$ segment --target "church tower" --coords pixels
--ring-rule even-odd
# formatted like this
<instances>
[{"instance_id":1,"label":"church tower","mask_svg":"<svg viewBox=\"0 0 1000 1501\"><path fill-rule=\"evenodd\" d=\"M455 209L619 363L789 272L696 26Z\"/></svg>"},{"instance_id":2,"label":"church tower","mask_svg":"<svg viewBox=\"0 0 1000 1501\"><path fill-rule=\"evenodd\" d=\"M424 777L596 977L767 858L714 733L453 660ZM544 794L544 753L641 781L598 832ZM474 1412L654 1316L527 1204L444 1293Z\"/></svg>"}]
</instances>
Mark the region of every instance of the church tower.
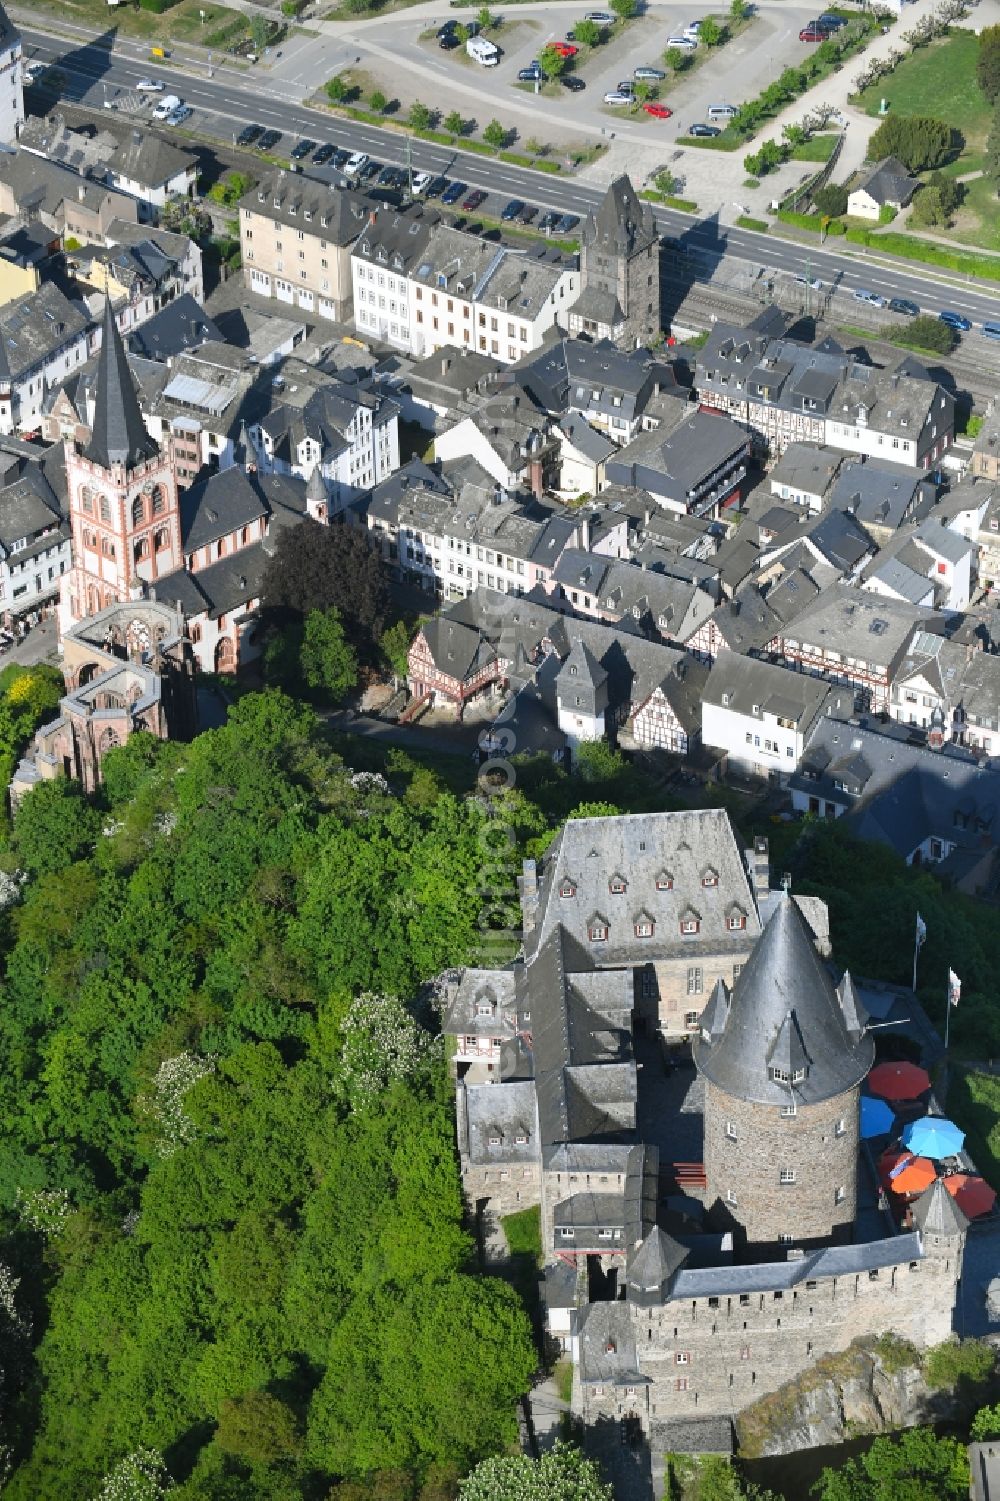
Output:
<instances>
[{"instance_id":1,"label":"church tower","mask_svg":"<svg viewBox=\"0 0 1000 1501\"><path fill-rule=\"evenodd\" d=\"M750 1245L778 1248L784 1245L806 1246L849 1238L856 1212L859 1141L860 1085L874 1062L874 1043L867 1029L867 1018L848 973L835 988L796 902L788 894L772 893L773 913L730 994L721 980L706 1007L692 1051L705 1084L704 1151L709 1210L714 1222Z\"/></svg>"},{"instance_id":2,"label":"church tower","mask_svg":"<svg viewBox=\"0 0 1000 1501\"><path fill-rule=\"evenodd\" d=\"M182 566L183 561L178 491L170 447L162 448L146 429L110 298L106 299L102 343L96 374L93 424L88 442L67 441L65 446L68 499L72 532L73 567L63 580L59 611L61 630L111 604L126 601L145 592L146 585Z\"/></svg>"},{"instance_id":3,"label":"church tower","mask_svg":"<svg viewBox=\"0 0 1000 1501\"><path fill-rule=\"evenodd\" d=\"M651 204L640 202L629 178L623 174L612 182L598 210L588 216L582 231L581 256L582 295L568 313L570 333L582 333L596 339L609 338L625 351L647 344L661 332L659 245Z\"/></svg>"}]
</instances>

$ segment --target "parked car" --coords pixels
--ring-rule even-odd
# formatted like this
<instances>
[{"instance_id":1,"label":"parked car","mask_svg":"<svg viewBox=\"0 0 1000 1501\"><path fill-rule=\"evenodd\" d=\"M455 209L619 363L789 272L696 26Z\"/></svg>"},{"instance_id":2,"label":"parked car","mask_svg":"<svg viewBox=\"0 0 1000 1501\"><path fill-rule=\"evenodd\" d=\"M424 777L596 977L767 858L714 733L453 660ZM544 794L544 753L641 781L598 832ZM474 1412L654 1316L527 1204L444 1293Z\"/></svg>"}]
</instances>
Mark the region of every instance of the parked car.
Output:
<instances>
[{"instance_id":1,"label":"parked car","mask_svg":"<svg viewBox=\"0 0 1000 1501\"><path fill-rule=\"evenodd\" d=\"M437 33L437 40L440 41L447 36L454 34L457 30L459 23L456 19L452 18L445 21L439 29Z\"/></svg>"},{"instance_id":2,"label":"parked car","mask_svg":"<svg viewBox=\"0 0 1000 1501\"><path fill-rule=\"evenodd\" d=\"M355 152L348 159L343 168L344 174L349 177L356 177L367 164L369 160L367 153L361 152Z\"/></svg>"},{"instance_id":3,"label":"parked car","mask_svg":"<svg viewBox=\"0 0 1000 1501\"><path fill-rule=\"evenodd\" d=\"M631 99L635 97L635 84L632 78L618 81L617 88L618 92L628 95Z\"/></svg>"},{"instance_id":4,"label":"parked car","mask_svg":"<svg viewBox=\"0 0 1000 1501\"><path fill-rule=\"evenodd\" d=\"M698 41L701 27L701 21L690 23L684 30L684 35L689 38L697 42Z\"/></svg>"},{"instance_id":5,"label":"parked car","mask_svg":"<svg viewBox=\"0 0 1000 1501\"><path fill-rule=\"evenodd\" d=\"M465 212L473 212L479 208L481 204L485 202L488 195L486 191L475 189L462 201L462 207Z\"/></svg>"},{"instance_id":6,"label":"parked car","mask_svg":"<svg viewBox=\"0 0 1000 1501\"><path fill-rule=\"evenodd\" d=\"M45 73L47 66L44 62L37 61L28 63L23 66L23 81L27 84L33 84ZM150 80L145 80L147 86L156 91L163 89L163 84L155 84ZM135 87L142 89L142 82Z\"/></svg>"},{"instance_id":7,"label":"parked car","mask_svg":"<svg viewBox=\"0 0 1000 1501\"><path fill-rule=\"evenodd\" d=\"M701 123L696 123L689 126L688 135L694 138L704 138L715 137L721 134L721 128Z\"/></svg>"},{"instance_id":8,"label":"parked car","mask_svg":"<svg viewBox=\"0 0 1000 1501\"><path fill-rule=\"evenodd\" d=\"M696 40L684 35L675 35L669 37L666 44L667 48L677 47L682 50L686 50L691 51L696 50L698 44Z\"/></svg>"},{"instance_id":9,"label":"parked car","mask_svg":"<svg viewBox=\"0 0 1000 1501\"><path fill-rule=\"evenodd\" d=\"M726 103L717 103L709 106L706 112L710 121L723 120L727 121L733 119L737 113L736 107Z\"/></svg>"},{"instance_id":10,"label":"parked car","mask_svg":"<svg viewBox=\"0 0 1000 1501\"><path fill-rule=\"evenodd\" d=\"M438 44L442 50L457 50L461 45L460 38L453 32L449 32L444 35L439 37Z\"/></svg>"},{"instance_id":11,"label":"parked car","mask_svg":"<svg viewBox=\"0 0 1000 1501\"><path fill-rule=\"evenodd\" d=\"M633 74L634 79L638 80L655 81L663 81L666 77L665 71L649 66L639 66L634 69Z\"/></svg>"},{"instance_id":12,"label":"parked car","mask_svg":"<svg viewBox=\"0 0 1000 1501\"><path fill-rule=\"evenodd\" d=\"M167 117L165 123L169 126L175 127L182 124L193 115L193 108L185 104L181 104L178 108L171 112Z\"/></svg>"},{"instance_id":13,"label":"parked car","mask_svg":"<svg viewBox=\"0 0 1000 1501\"><path fill-rule=\"evenodd\" d=\"M554 227L557 234L566 234L576 228L580 221L579 216L572 214L564 214L558 221Z\"/></svg>"},{"instance_id":14,"label":"parked car","mask_svg":"<svg viewBox=\"0 0 1000 1501\"><path fill-rule=\"evenodd\" d=\"M553 50L561 56L568 59L578 55L579 47L568 42L558 41L549 44Z\"/></svg>"},{"instance_id":15,"label":"parked car","mask_svg":"<svg viewBox=\"0 0 1000 1501\"><path fill-rule=\"evenodd\" d=\"M393 188L401 188L407 184L407 176L403 169L393 166L385 166L379 174L377 181L378 187Z\"/></svg>"},{"instance_id":16,"label":"parked car","mask_svg":"<svg viewBox=\"0 0 1000 1501\"><path fill-rule=\"evenodd\" d=\"M453 181L442 194L442 203L451 206L458 202L468 192L468 185L461 182Z\"/></svg>"},{"instance_id":17,"label":"parked car","mask_svg":"<svg viewBox=\"0 0 1000 1501\"><path fill-rule=\"evenodd\" d=\"M614 14L606 11L595 11L586 13L585 19L601 25L613 25L616 18Z\"/></svg>"},{"instance_id":18,"label":"parked car","mask_svg":"<svg viewBox=\"0 0 1000 1501\"><path fill-rule=\"evenodd\" d=\"M272 150L281 140L283 134L280 130L272 129L268 129L264 131L259 140L259 149L266 151Z\"/></svg>"},{"instance_id":19,"label":"parked car","mask_svg":"<svg viewBox=\"0 0 1000 1501\"><path fill-rule=\"evenodd\" d=\"M666 106L656 102L646 102L642 105L642 109L649 115L658 119L669 119L672 115L672 110Z\"/></svg>"},{"instance_id":20,"label":"parked car","mask_svg":"<svg viewBox=\"0 0 1000 1501\"><path fill-rule=\"evenodd\" d=\"M153 120L165 120L170 113L181 106L182 101L179 96L172 94L168 94L159 102L153 112Z\"/></svg>"},{"instance_id":21,"label":"parked car","mask_svg":"<svg viewBox=\"0 0 1000 1501\"><path fill-rule=\"evenodd\" d=\"M556 211L547 211L539 221L537 228L543 231L549 231L555 229L560 221L561 215Z\"/></svg>"},{"instance_id":22,"label":"parked car","mask_svg":"<svg viewBox=\"0 0 1000 1501\"><path fill-rule=\"evenodd\" d=\"M501 220L505 222L512 222L517 218L525 207L524 201L517 199L511 199L505 206L501 214Z\"/></svg>"},{"instance_id":23,"label":"parked car","mask_svg":"<svg viewBox=\"0 0 1000 1501\"><path fill-rule=\"evenodd\" d=\"M822 289L824 283L819 278L809 277L804 274L799 274L794 277L796 283L812 290L818 291Z\"/></svg>"},{"instance_id":24,"label":"parked car","mask_svg":"<svg viewBox=\"0 0 1000 1501\"><path fill-rule=\"evenodd\" d=\"M577 75L571 74L566 74L561 76L560 81L565 88L572 92L576 92L583 91L586 86L585 81Z\"/></svg>"},{"instance_id":25,"label":"parked car","mask_svg":"<svg viewBox=\"0 0 1000 1501\"><path fill-rule=\"evenodd\" d=\"M818 19L817 24L825 28L831 32L835 32L848 24L846 17L832 13L824 13Z\"/></svg>"},{"instance_id":26,"label":"parked car","mask_svg":"<svg viewBox=\"0 0 1000 1501\"><path fill-rule=\"evenodd\" d=\"M982 326L982 332L987 338L1000 340L1000 324L991 322L984 322Z\"/></svg>"},{"instance_id":27,"label":"parked car","mask_svg":"<svg viewBox=\"0 0 1000 1501\"><path fill-rule=\"evenodd\" d=\"M854 295L856 301L880 308L885 307L885 301L880 294L864 289L857 289Z\"/></svg>"},{"instance_id":28,"label":"parked car","mask_svg":"<svg viewBox=\"0 0 1000 1501\"><path fill-rule=\"evenodd\" d=\"M263 127L253 124L249 124L239 134L237 138L237 145L244 146L253 145L263 132Z\"/></svg>"},{"instance_id":29,"label":"parked car","mask_svg":"<svg viewBox=\"0 0 1000 1501\"><path fill-rule=\"evenodd\" d=\"M322 143L317 149L313 157L313 165L323 165L329 161L334 156L334 147L329 143Z\"/></svg>"},{"instance_id":30,"label":"parked car","mask_svg":"<svg viewBox=\"0 0 1000 1501\"><path fill-rule=\"evenodd\" d=\"M418 196L422 194L433 179L434 174L425 171L413 173L410 185L413 196Z\"/></svg>"},{"instance_id":31,"label":"parked car","mask_svg":"<svg viewBox=\"0 0 1000 1501\"><path fill-rule=\"evenodd\" d=\"M367 184L378 178L383 166L380 162L369 160L366 164L359 172L356 179L360 183Z\"/></svg>"},{"instance_id":32,"label":"parked car","mask_svg":"<svg viewBox=\"0 0 1000 1501\"><path fill-rule=\"evenodd\" d=\"M290 153L291 159L296 161L303 160L314 150L317 144L316 142L307 138L303 138L296 145Z\"/></svg>"},{"instance_id":33,"label":"parked car","mask_svg":"<svg viewBox=\"0 0 1000 1501\"><path fill-rule=\"evenodd\" d=\"M525 225L530 224L538 215L538 208L532 205L525 205L521 210L517 217L518 222Z\"/></svg>"},{"instance_id":34,"label":"parked car","mask_svg":"<svg viewBox=\"0 0 1000 1501\"><path fill-rule=\"evenodd\" d=\"M889 310L908 316L918 316L920 311L918 304L908 299L902 298L891 298L888 303Z\"/></svg>"},{"instance_id":35,"label":"parked car","mask_svg":"<svg viewBox=\"0 0 1000 1501\"><path fill-rule=\"evenodd\" d=\"M142 78L135 85L136 92L162 93L164 89L163 82L148 78ZM25 77L30 81L34 71L39 69L39 64L32 64L25 68Z\"/></svg>"},{"instance_id":36,"label":"parked car","mask_svg":"<svg viewBox=\"0 0 1000 1501\"><path fill-rule=\"evenodd\" d=\"M632 103L632 96L630 93L626 94L619 90L606 93L604 97L604 103L608 105L627 105Z\"/></svg>"},{"instance_id":37,"label":"parked car","mask_svg":"<svg viewBox=\"0 0 1000 1501\"><path fill-rule=\"evenodd\" d=\"M800 30L799 35L800 42L815 43L820 43L826 39L829 33L814 23Z\"/></svg>"},{"instance_id":38,"label":"parked car","mask_svg":"<svg viewBox=\"0 0 1000 1501\"><path fill-rule=\"evenodd\" d=\"M959 332L967 332L971 330L972 325L969 319L956 312L948 310L942 310L938 316L940 321Z\"/></svg>"},{"instance_id":39,"label":"parked car","mask_svg":"<svg viewBox=\"0 0 1000 1501\"><path fill-rule=\"evenodd\" d=\"M546 77L539 63L535 62L527 67L520 69L517 76L519 82L542 82Z\"/></svg>"},{"instance_id":40,"label":"parked car","mask_svg":"<svg viewBox=\"0 0 1000 1501\"><path fill-rule=\"evenodd\" d=\"M429 199L441 196L447 189L449 185L448 179L440 174L431 178L424 191L424 196Z\"/></svg>"}]
</instances>

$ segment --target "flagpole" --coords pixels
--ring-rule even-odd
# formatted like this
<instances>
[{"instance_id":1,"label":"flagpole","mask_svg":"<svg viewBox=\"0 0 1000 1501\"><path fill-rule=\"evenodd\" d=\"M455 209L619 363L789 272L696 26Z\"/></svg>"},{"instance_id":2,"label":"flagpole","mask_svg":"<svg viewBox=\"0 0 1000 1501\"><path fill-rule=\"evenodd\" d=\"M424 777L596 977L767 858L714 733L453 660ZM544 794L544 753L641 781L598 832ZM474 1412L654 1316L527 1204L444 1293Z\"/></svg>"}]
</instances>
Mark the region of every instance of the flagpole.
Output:
<instances>
[{"instance_id":1,"label":"flagpole","mask_svg":"<svg viewBox=\"0 0 1000 1501\"><path fill-rule=\"evenodd\" d=\"M946 1022L944 1042L944 1048L945 1054L947 1054L949 1045L950 1015L952 1007L951 990L949 986L946 1005Z\"/></svg>"}]
</instances>

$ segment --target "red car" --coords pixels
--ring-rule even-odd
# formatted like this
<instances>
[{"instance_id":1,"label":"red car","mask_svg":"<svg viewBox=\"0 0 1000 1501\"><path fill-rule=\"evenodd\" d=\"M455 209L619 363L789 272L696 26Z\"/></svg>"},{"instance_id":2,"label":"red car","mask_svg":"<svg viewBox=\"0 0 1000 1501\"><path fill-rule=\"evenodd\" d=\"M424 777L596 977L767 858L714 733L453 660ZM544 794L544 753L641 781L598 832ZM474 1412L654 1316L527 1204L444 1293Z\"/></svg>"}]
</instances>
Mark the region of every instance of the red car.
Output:
<instances>
[{"instance_id":1,"label":"red car","mask_svg":"<svg viewBox=\"0 0 1000 1501\"><path fill-rule=\"evenodd\" d=\"M579 51L578 47L566 42L554 42L547 44L553 50L561 56L568 59L577 55Z\"/></svg>"},{"instance_id":2,"label":"red car","mask_svg":"<svg viewBox=\"0 0 1000 1501\"><path fill-rule=\"evenodd\" d=\"M811 26L802 29L799 34L799 40L803 42L814 42L818 43L827 39L829 33L815 26Z\"/></svg>"},{"instance_id":3,"label":"red car","mask_svg":"<svg viewBox=\"0 0 1000 1501\"><path fill-rule=\"evenodd\" d=\"M481 190L475 189L464 200L462 204L463 210L470 211L476 210L487 199L487 193Z\"/></svg>"},{"instance_id":4,"label":"red car","mask_svg":"<svg viewBox=\"0 0 1000 1501\"><path fill-rule=\"evenodd\" d=\"M645 102L642 107L645 112L651 116L658 119L669 119L672 115L672 110L664 105L654 102Z\"/></svg>"}]
</instances>

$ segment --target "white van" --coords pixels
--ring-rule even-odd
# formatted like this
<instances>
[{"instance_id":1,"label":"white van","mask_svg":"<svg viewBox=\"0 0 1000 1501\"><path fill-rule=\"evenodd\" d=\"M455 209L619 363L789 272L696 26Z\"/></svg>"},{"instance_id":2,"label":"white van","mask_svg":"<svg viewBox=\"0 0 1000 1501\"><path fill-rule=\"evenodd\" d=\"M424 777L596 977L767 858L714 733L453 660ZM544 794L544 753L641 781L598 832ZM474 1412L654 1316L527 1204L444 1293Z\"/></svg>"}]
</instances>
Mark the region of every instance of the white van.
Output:
<instances>
[{"instance_id":1,"label":"white van","mask_svg":"<svg viewBox=\"0 0 1000 1501\"><path fill-rule=\"evenodd\" d=\"M499 50L496 44L481 36L476 36L468 39L466 45L467 54L482 66L489 67L497 66L499 59Z\"/></svg>"},{"instance_id":2,"label":"white van","mask_svg":"<svg viewBox=\"0 0 1000 1501\"><path fill-rule=\"evenodd\" d=\"M707 114L709 120L731 120L737 115L737 108L728 104L715 104L708 107Z\"/></svg>"},{"instance_id":3,"label":"white van","mask_svg":"<svg viewBox=\"0 0 1000 1501\"><path fill-rule=\"evenodd\" d=\"M177 109L181 107L183 102L180 97L173 94L168 94L160 100L153 112L152 118L156 120L164 120Z\"/></svg>"}]
</instances>

